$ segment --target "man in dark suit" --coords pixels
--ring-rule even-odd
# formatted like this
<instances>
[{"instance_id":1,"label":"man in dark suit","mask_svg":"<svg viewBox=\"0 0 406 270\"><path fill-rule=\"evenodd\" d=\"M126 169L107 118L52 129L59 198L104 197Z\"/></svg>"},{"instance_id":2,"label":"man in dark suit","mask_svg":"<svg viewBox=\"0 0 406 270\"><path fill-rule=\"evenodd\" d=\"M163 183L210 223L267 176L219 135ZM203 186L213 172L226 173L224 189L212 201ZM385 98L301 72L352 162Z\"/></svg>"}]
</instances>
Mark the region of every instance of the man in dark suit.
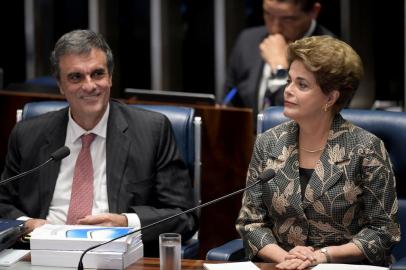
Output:
<instances>
[{"instance_id":1,"label":"man in dark suit","mask_svg":"<svg viewBox=\"0 0 406 270\"><path fill-rule=\"evenodd\" d=\"M51 61L61 93L66 97L70 107L18 123L11 133L5 167L2 175L4 179L32 168L49 158L50 154L65 144L71 149L71 155L59 162L54 163L34 174L0 187L0 217L25 220L25 225L28 232L45 223L60 224L66 223L117 226L132 226L137 228L147 225L193 206L191 184L186 167L177 148L169 121L165 116L153 112L132 108L118 102L110 100L110 89L112 84L113 56L109 47L101 36L89 30L76 30L66 34L59 39L51 56ZM198 220L194 214L188 214L143 232L144 252L148 257L158 255L156 242L161 232L180 232L184 239L190 238L196 230ZM92 188L83 194L76 184L80 170L85 171L83 178L92 177L86 182ZM87 161L88 166L83 169L84 159L79 159L85 146L82 146L83 137L92 137ZM90 197L90 206L81 206ZM79 201L74 205L73 200Z\"/></svg>"},{"instance_id":2,"label":"man in dark suit","mask_svg":"<svg viewBox=\"0 0 406 270\"><path fill-rule=\"evenodd\" d=\"M315 22L319 13L321 6L316 0L263 0L263 8L265 25L244 30L239 36L230 56L230 60L226 83L226 93L235 87L237 91L231 102L232 105L240 107L247 107L252 108L255 116L265 107L273 105L283 105L283 91L286 84L288 64L286 56L286 52L287 44L305 36L320 35L333 35L330 31Z\"/></svg>"}]
</instances>

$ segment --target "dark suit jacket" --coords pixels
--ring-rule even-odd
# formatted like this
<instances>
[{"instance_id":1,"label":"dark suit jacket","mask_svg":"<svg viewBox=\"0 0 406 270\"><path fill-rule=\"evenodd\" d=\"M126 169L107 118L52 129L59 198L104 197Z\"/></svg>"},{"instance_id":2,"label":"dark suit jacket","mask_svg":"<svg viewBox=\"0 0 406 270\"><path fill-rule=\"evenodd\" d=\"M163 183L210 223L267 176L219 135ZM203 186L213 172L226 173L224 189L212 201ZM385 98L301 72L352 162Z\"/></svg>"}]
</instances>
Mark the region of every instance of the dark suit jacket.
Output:
<instances>
[{"instance_id":1,"label":"dark suit jacket","mask_svg":"<svg viewBox=\"0 0 406 270\"><path fill-rule=\"evenodd\" d=\"M190 181L186 167L177 148L169 120L161 114L131 107L112 101L110 105L110 113L108 121L106 148L106 165L107 187L109 211L113 213L137 213L143 226L177 213L193 206L193 199ZM52 152L64 145L68 118L68 108L45 114L41 116L18 123L11 133L5 167L2 175L4 179L30 169L47 160ZM24 215L35 218L46 218L52 198L60 166L60 162L50 164L38 172L7 185L0 187L0 217L14 219ZM196 230L198 220L194 214L189 214L142 232L146 255L157 255L157 248L156 243L159 233L166 232L180 232L184 239L190 238ZM149 249L155 251L150 254ZM152 242L155 248L151 247Z\"/></svg>"},{"instance_id":2,"label":"dark suit jacket","mask_svg":"<svg viewBox=\"0 0 406 270\"><path fill-rule=\"evenodd\" d=\"M332 124L326 146L305 189L304 197L302 196L299 172L299 153L298 138L299 126L293 121L286 122L273 128L258 136L247 175L247 185L254 182L263 171L270 169L275 170L275 177L263 185L257 185L244 193L242 205L236 226L243 239L246 252L251 260L266 245L275 243L287 251L298 245L319 248L352 242L362 251L366 258L364 263L388 266L391 262L391 248L400 241L400 229L397 219L398 202L396 196L395 178L389 156L382 141L374 135L344 120L341 115L337 115Z\"/></svg>"},{"instance_id":3,"label":"dark suit jacket","mask_svg":"<svg viewBox=\"0 0 406 270\"><path fill-rule=\"evenodd\" d=\"M248 107L253 109L254 116L256 117L258 110L258 98L260 82L262 75L264 63L260 53L259 44L269 35L265 26L260 26L244 30L239 36L231 53L229 67L227 72L226 85L226 92L235 87L237 88L237 93L231 103L232 105L240 107ZM317 25L312 35L334 35L324 27ZM275 105L283 105L283 89L279 90L275 97Z\"/></svg>"}]
</instances>

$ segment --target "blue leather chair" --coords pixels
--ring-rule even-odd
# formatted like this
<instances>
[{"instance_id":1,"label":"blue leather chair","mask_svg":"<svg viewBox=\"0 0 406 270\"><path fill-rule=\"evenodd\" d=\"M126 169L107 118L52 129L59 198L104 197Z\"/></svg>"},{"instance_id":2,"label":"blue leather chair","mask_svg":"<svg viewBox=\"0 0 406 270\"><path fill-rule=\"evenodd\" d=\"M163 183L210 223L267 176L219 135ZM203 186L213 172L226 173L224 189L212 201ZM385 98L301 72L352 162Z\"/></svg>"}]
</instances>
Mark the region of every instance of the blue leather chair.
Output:
<instances>
[{"instance_id":1,"label":"blue leather chair","mask_svg":"<svg viewBox=\"0 0 406 270\"><path fill-rule=\"evenodd\" d=\"M41 86L46 86L51 87L58 88L57 81L53 76L41 76L32 79L26 80L25 83L29 84L33 84Z\"/></svg>"},{"instance_id":2,"label":"blue leather chair","mask_svg":"<svg viewBox=\"0 0 406 270\"><path fill-rule=\"evenodd\" d=\"M193 182L195 205L200 204L201 200L200 193L200 189L201 163L200 159L201 155L201 118L195 116L195 112L193 108L164 105L140 105L128 105L139 108L159 112L167 116L172 126L177 144L182 156L188 167ZM23 120L40 115L47 112L61 109L69 105L64 101L42 101L40 102L32 102L25 104L23 110L17 111L17 121ZM182 258L197 258L198 254L199 244L197 237L194 237L182 244Z\"/></svg>"},{"instance_id":3,"label":"blue leather chair","mask_svg":"<svg viewBox=\"0 0 406 270\"><path fill-rule=\"evenodd\" d=\"M397 112L370 110L345 109L341 112L344 118L369 131L382 139L390 155L394 171L397 181L399 204L398 218L401 226L402 236L406 235L406 184L403 179L406 179L406 112ZM236 239L218 247L213 249L208 252L206 258L209 260L232 260L236 261L245 259L243 247L243 243L241 239ZM257 124L257 133L259 134L290 119L283 115L283 107L270 107L258 115ZM393 249L393 254L398 261L406 255L406 239L402 239L400 243ZM406 258L403 263L406 267Z\"/></svg>"}]
</instances>

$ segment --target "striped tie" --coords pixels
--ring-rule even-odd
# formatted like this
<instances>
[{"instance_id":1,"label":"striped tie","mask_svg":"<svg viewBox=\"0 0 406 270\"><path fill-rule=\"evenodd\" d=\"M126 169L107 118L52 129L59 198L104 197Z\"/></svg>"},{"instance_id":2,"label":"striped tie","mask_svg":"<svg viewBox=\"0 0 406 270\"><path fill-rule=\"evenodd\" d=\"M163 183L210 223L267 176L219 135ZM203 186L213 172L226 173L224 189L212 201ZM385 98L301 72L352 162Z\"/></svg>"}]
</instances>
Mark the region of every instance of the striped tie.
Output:
<instances>
[{"instance_id":1,"label":"striped tie","mask_svg":"<svg viewBox=\"0 0 406 270\"><path fill-rule=\"evenodd\" d=\"M81 136L82 146L81 150L76 161L73 179L71 192L71 196L67 218L67 224L77 224L77 220L91 214L92 213L93 199L93 168L90 150L90 146L96 135L91 133Z\"/></svg>"}]
</instances>

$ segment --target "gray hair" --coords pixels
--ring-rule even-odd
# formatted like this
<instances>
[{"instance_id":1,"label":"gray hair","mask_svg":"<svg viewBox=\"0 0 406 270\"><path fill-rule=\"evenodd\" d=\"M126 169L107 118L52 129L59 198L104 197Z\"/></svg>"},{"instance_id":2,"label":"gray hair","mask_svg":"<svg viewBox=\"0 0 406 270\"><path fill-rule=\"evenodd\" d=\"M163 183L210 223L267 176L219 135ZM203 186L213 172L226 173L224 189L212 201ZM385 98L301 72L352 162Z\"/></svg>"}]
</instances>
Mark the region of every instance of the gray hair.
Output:
<instances>
[{"instance_id":1,"label":"gray hair","mask_svg":"<svg viewBox=\"0 0 406 270\"><path fill-rule=\"evenodd\" d=\"M114 65L113 55L111 50L104 38L100 35L90 30L75 30L65 34L56 42L55 47L51 54L50 59L53 76L58 80L60 79L60 72L59 61L62 56L69 54L89 54L93 48L99 49L103 51L106 55L107 61L108 73L112 76Z\"/></svg>"}]
</instances>

